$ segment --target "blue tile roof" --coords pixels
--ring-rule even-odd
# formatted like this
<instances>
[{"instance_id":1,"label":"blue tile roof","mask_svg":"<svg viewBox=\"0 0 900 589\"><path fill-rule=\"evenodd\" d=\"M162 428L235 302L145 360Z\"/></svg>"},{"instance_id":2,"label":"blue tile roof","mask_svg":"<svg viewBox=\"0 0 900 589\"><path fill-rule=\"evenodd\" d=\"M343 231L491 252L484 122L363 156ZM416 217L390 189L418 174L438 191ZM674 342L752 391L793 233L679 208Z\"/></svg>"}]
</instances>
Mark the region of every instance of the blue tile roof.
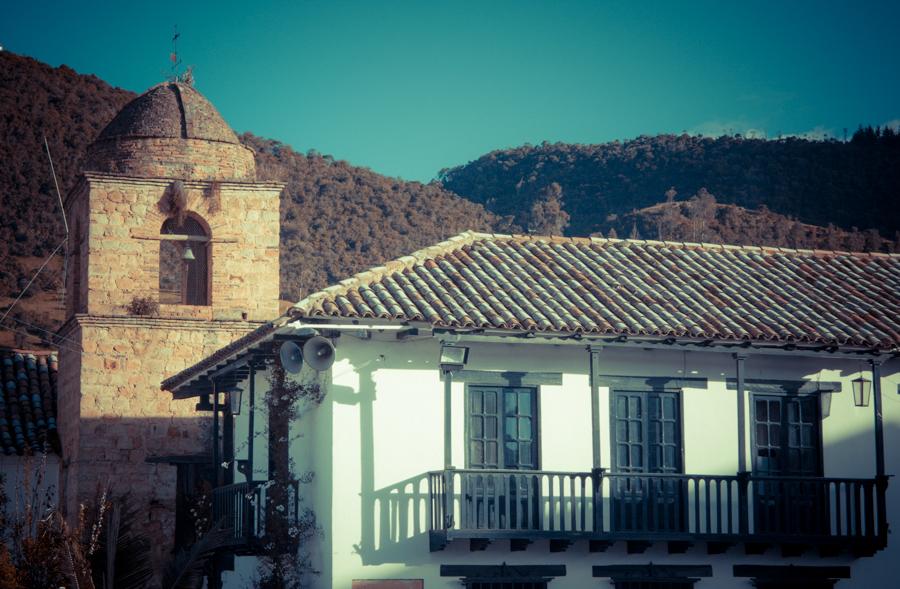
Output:
<instances>
[{"instance_id":1,"label":"blue tile roof","mask_svg":"<svg viewBox=\"0 0 900 589\"><path fill-rule=\"evenodd\" d=\"M43 452L60 452L57 431L57 385L58 363L56 354L44 351L34 352L0 349L0 423L0 450L7 455Z\"/></svg>"}]
</instances>

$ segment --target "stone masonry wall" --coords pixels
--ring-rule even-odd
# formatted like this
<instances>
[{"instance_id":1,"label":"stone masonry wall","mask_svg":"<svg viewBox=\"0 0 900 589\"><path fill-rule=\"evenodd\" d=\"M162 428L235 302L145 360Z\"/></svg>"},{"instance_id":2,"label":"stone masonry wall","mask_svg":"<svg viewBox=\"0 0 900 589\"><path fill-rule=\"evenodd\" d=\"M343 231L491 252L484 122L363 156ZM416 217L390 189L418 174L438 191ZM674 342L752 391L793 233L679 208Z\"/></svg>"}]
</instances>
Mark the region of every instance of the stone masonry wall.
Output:
<instances>
[{"instance_id":1,"label":"stone masonry wall","mask_svg":"<svg viewBox=\"0 0 900 589\"><path fill-rule=\"evenodd\" d=\"M143 530L153 541L156 563L164 561L173 539L176 469L171 465L146 463L147 457L210 453L211 414L195 411L197 399L173 400L170 394L160 390L160 381L193 364L257 326L239 321L195 321L137 317L101 318L79 316L68 323L61 335L81 345L83 353L61 351L60 371L62 392L59 410L64 462L62 500L70 517L78 513L79 504L94 501L98 485L110 483L115 493L129 493L133 503L147 518L142 520ZM73 394L73 379L80 389L80 396Z\"/></svg>"},{"instance_id":2,"label":"stone masonry wall","mask_svg":"<svg viewBox=\"0 0 900 589\"><path fill-rule=\"evenodd\" d=\"M58 394L57 408L58 431L62 451L63 465L67 464L66 459L71 456L71 451L78 448L80 441L80 430L73 424L78 424L81 412L80 395L73 393L80 390L82 353L80 351L81 340L80 333L69 331L63 335L66 339L62 341L59 350L59 365L57 379ZM71 495L72 501L68 501L69 478L77 479L77 463L71 463L68 469L63 469L59 477L60 484L59 495L60 503L68 514L77 514L77 504L74 500L75 494Z\"/></svg>"},{"instance_id":3,"label":"stone masonry wall","mask_svg":"<svg viewBox=\"0 0 900 589\"><path fill-rule=\"evenodd\" d=\"M252 150L240 144L192 139L159 137L155 138L117 138L100 141L91 146L85 166L86 170L112 174L151 178L177 178L185 180L255 181L255 160Z\"/></svg>"},{"instance_id":4,"label":"stone masonry wall","mask_svg":"<svg viewBox=\"0 0 900 589\"><path fill-rule=\"evenodd\" d=\"M175 466L146 463L147 457L210 453L211 415L195 411L196 399L176 401L160 388L161 381L195 363L279 314L279 196L283 185L273 183L184 181L188 213L210 232L210 306L161 305L157 316L131 316L126 309L136 296L159 300L160 229L167 218L166 195L174 180L86 173L65 201L69 223L82 234L70 246L68 286L68 319L60 334L59 426L63 449L60 498L69 518L77 517L79 504L95 500L98 484L112 483L116 493L128 492L139 512L146 515L141 524L153 541L157 564L163 561L170 549L174 528Z\"/></svg>"},{"instance_id":5,"label":"stone masonry wall","mask_svg":"<svg viewBox=\"0 0 900 589\"><path fill-rule=\"evenodd\" d=\"M218 185L220 206L212 211L211 182L185 182L188 211L208 227L211 235L211 306L162 305L159 316L207 319L264 321L277 317L279 288L278 269L280 184L222 182ZM89 315L120 315L135 297L158 298L160 230L167 216L160 210L165 208L164 197L172 181L88 175L83 189L77 190L66 205L72 221L86 227L86 256L80 262L85 278L83 303ZM87 219L79 218L78 212L89 215Z\"/></svg>"},{"instance_id":6,"label":"stone masonry wall","mask_svg":"<svg viewBox=\"0 0 900 589\"><path fill-rule=\"evenodd\" d=\"M88 199L81 194L86 190L87 186L83 183L79 183L75 189L75 194L81 196L70 199L66 212L67 218L71 220L71 232L67 245L69 263L66 268L66 317L85 312L87 297L87 270L85 262L88 253L89 213L87 209Z\"/></svg>"}]
</instances>

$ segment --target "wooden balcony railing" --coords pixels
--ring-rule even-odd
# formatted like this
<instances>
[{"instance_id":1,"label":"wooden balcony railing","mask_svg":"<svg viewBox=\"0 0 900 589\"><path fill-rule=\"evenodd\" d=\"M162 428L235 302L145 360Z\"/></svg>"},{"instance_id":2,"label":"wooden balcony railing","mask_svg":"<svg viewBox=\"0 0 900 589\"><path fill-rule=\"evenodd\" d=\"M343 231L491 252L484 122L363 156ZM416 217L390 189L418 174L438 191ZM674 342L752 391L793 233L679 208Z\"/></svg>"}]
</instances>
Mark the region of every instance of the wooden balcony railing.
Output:
<instances>
[{"instance_id":1,"label":"wooden balcony railing","mask_svg":"<svg viewBox=\"0 0 900 589\"><path fill-rule=\"evenodd\" d=\"M285 483L278 483L274 481L254 481L233 484L215 488L212 494L212 510L214 522L222 521L229 533L226 547L243 554L253 554L269 539L298 522L299 518L299 481L289 481ZM287 541L283 538L281 544L290 544L289 535Z\"/></svg>"},{"instance_id":2,"label":"wooden balcony railing","mask_svg":"<svg viewBox=\"0 0 900 589\"><path fill-rule=\"evenodd\" d=\"M644 542L662 541L677 542L704 541L728 545L742 541L759 547L768 544L819 547L868 553L883 548L886 539L885 498L886 479L767 477L749 475L717 475L553 472L543 471L451 470L428 473L432 548L439 549L452 538L531 540L545 538L567 541L589 539L600 545L617 541Z\"/></svg>"}]
</instances>

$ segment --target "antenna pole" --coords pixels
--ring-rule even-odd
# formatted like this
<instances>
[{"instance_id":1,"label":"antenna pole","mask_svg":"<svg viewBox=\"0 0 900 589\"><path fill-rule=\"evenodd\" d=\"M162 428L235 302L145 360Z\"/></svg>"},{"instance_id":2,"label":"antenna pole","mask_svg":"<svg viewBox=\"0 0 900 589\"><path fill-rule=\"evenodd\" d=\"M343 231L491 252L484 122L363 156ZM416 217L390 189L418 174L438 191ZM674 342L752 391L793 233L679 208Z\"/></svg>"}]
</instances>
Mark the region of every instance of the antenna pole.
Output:
<instances>
[{"instance_id":1,"label":"antenna pole","mask_svg":"<svg viewBox=\"0 0 900 589\"><path fill-rule=\"evenodd\" d=\"M64 306L65 302L66 282L68 274L67 261L68 263L68 248L69 230L63 201L49 147L46 135L43 136L45 147L59 203L65 232L65 236L63 242L65 245L63 261L62 288L60 294L60 304Z\"/></svg>"},{"instance_id":2,"label":"antenna pole","mask_svg":"<svg viewBox=\"0 0 900 589\"><path fill-rule=\"evenodd\" d=\"M55 172L54 166L50 152L48 142L46 136L43 136L45 147L49 162L52 176L53 178L55 187L62 213L62 214L66 237L68 237L69 229L65 213L63 201Z\"/></svg>"}]
</instances>

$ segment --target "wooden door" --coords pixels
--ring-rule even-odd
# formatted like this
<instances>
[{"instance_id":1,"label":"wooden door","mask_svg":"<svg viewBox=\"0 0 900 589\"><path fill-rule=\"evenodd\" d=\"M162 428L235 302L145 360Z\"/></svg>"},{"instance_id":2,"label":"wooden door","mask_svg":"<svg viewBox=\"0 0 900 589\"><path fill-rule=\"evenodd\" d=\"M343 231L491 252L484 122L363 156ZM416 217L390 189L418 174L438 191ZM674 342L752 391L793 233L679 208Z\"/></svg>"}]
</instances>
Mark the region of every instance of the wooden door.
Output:
<instances>
[{"instance_id":1,"label":"wooden door","mask_svg":"<svg viewBox=\"0 0 900 589\"><path fill-rule=\"evenodd\" d=\"M754 394L753 399L753 474L764 477L783 478L783 480L757 480L754 484L754 517L757 533L772 534L801 534L826 532L830 529L825 488L814 479L821 476L821 445L819 399L817 395L795 396Z\"/></svg>"},{"instance_id":2,"label":"wooden door","mask_svg":"<svg viewBox=\"0 0 900 589\"><path fill-rule=\"evenodd\" d=\"M505 471L534 471L539 469L537 402L537 388L522 387L469 386L467 405L468 436L467 467L473 469L485 469ZM539 477L525 474L503 473L490 475L469 475L466 482L467 496L475 527L497 526L501 529L534 528L538 527L539 491Z\"/></svg>"},{"instance_id":3,"label":"wooden door","mask_svg":"<svg viewBox=\"0 0 900 589\"><path fill-rule=\"evenodd\" d=\"M612 480L613 506L613 525L617 530L640 531L680 531L684 529L685 518L683 481L679 478L646 476L654 474L678 474L682 472L680 399L677 392L648 392L616 391L614 395L613 412L613 465L616 475L634 473L633 477L614 476Z\"/></svg>"}]
</instances>

